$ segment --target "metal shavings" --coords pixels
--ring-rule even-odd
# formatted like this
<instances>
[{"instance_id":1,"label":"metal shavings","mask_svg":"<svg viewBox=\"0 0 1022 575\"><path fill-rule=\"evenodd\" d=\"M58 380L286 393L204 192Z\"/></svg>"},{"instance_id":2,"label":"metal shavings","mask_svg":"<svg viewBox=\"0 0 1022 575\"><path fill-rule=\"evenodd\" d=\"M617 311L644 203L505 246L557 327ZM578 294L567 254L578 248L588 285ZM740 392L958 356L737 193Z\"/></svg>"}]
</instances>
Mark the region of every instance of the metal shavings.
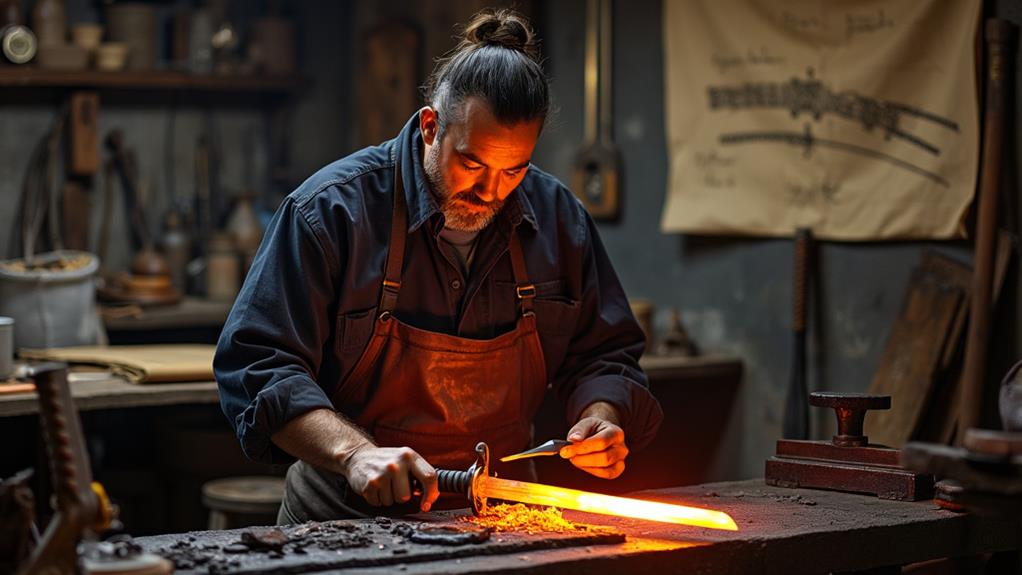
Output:
<instances>
[{"instance_id":1,"label":"metal shavings","mask_svg":"<svg viewBox=\"0 0 1022 575\"><path fill-rule=\"evenodd\" d=\"M540 508L518 504L499 504L488 506L484 514L478 516L468 517L463 519L481 526L491 528L494 532L517 531L523 531L530 534L549 532L561 533L568 532L599 532L603 529L583 524L577 524L563 518L560 510L554 507Z\"/></svg>"}]
</instances>

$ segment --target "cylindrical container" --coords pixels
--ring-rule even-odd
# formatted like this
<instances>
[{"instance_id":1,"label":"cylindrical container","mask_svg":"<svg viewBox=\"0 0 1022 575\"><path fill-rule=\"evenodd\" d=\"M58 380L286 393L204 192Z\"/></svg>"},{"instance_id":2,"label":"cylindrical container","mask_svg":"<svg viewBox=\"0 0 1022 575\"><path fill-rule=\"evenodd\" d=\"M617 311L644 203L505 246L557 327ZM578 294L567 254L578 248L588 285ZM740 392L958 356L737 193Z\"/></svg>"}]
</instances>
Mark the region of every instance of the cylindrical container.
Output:
<instances>
[{"instance_id":1,"label":"cylindrical container","mask_svg":"<svg viewBox=\"0 0 1022 575\"><path fill-rule=\"evenodd\" d=\"M21 7L21 0L0 0L0 29L9 25L23 25Z\"/></svg>"},{"instance_id":2,"label":"cylindrical container","mask_svg":"<svg viewBox=\"0 0 1022 575\"><path fill-rule=\"evenodd\" d=\"M232 301L236 298L240 284L240 260L230 236L225 234L215 234L208 244L207 254L206 279L207 295L209 299L221 301Z\"/></svg>"},{"instance_id":3,"label":"cylindrical container","mask_svg":"<svg viewBox=\"0 0 1022 575\"><path fill-rule=\"evenodd\" d=\"M138 70L147 70L155 68L157 55L156 35L157 29L155 9L152 5L137 3L116 3L107 7L107 27L110 40L125 43L128 47L127 69Z\"/></svg>"},{"instance_id":4,"label":"cylindrical container","mask_svg":"<svg viewBox=\"0 0 1022 575\"><path fill-rule=\"evenodd\" d=\"M646 352L651 353L655 348L654 344L653 319L653 305L651 301L643 299L630 299L629 304L632 312L645 335L646 339Z\"/></svg>"},{"instance_id":5,"label":"cylindrical container","mask_svg":"<svg viewBox=\"0 0 1022 575\"><path fill-rule=\"evenodd\" d=\"M13 331L15 322L14 318L0 316L0 382L9 379L13 373L14 335Z\"/></svg>"},{"instance_id":6,"label":"cylindrical container","mask_svg":"<svg viewBox=\"0 0 1022 575\"><path fill-rule=\"evenodd\" d=\"M201 74L207 74L212 71L213 61L213 49L212 45L213 23L208 8L197 8L191 16L189 39L189 69L192 73Z\"/></svg>"},{"instance_id":7,"label":"cylindrical container","mask_svg":"<svg viewBox=\"0 0 1022 575\"><path fill-rule=\"evenodd\" d=\"M67 24L66 13L63 0L38 0L32 13L32 25L40 46L57 46L65 44L67 40Z\"/></svg>"},{"instance_id":8,"label":"cylindrical container","mask_svg":"<svg viewBox=\"0 0 1022 575\"><path fill-rule=\"evenodd\" d=\"M175 211L169 211L164 218L164 233L159 243L170 270L173 287L182 293L186 292L186 268L191 255L191 242L189 236L182 228L180 215Z\"/></svg>"},{"instance_id":9,"label":"cylindrical container","mask_svg":"<svg viewBox=\"0 0 1022 575\"><path fill-rule=\"evenodd\" d=\"M296 67L295 46L295 35L293 23L285 19L277 17L266 17L255 20L251 26L251 43L250 50L257 61L257 65L262 73L277 75L288 75L294 73Z\"/></svg>"},{"instance_id":10,"label":"cylindrical container","mask_svg":"<svg viewBox=\"0 0 1022 575\"><path fill-rule=\"evenodd\" d=\"M93 52L101 43L104 30L103 26L95 23L82 23L71 26L71 35L73 43L91 52Z\"/></svg>"},{"instance_id":11,"label":"cylindrical container","mask_svg":"<svg viewBox=\"0 0 1022 575\"><path fill-rule=\"evenodd\" d=\"M27 267L23 260L0 261L0 315L13 317L18 325L15 344L17 348L43 348L101 344L106 342L106 335L96 307L93 278L99 267L98 258L89 253L67 250L35 255L35 266Z\"/></svg>"},{"instance_id":12,"label":"cylindrical container","mask_svg":"<svg viewBox=\"0 0 1022 575\"><path fill-rule=\"evenodd\" d=\"M5 60L13 64L24 64L32 60L37 51L37 40L33 33L28 28L18 25L11 25L0 30L0 48Z\"/></svg>"}]
</instances>

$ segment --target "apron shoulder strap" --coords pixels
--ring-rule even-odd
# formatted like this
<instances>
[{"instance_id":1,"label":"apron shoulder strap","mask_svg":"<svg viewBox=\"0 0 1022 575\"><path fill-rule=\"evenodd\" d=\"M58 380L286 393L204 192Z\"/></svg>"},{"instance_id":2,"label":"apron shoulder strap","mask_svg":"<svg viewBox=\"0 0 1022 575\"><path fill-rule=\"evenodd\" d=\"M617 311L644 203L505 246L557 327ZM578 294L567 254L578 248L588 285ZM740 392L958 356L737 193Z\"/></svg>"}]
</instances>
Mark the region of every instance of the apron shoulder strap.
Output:
<instances>
[{"instance_id":1,"label":"apron shoulder strap","mask_svg":"<svg viewBox=\"0 0 1022 575\"><path fill-rule=\"evenodd\" d=\"M536 293L536 288L528 279L526 264L519 236L517 231L513 231L511 236L510 245L510 254L514 278L516 285L516 294L520 304L522 315L533 313L533 299Z\"/></svg>"},{"instance_id":2,"label":"apron shoulder strap","mask_svg":"<svg viewBox=\"0 0 1022 575\"><path fill-rule=\"evenodd\" d=\"M407 232L407 216L406 201L401 176L400 164L395 164L395 181L391 231L383 283L378 311L382 313L392 313L396 308L401 282L401 277Z\"/></svg>"},{"instance_id":3,"label":"apron shoulder strap","mask_svg":"<svg viewBox=\"0 0 1022 575\"><path fill-rule=\"evenodd\" d=\"M407 210L400 166L395 165L395 182L391 233L378 311L381 315L385 313L393 313L396 307L401 285L401 277L407 233ZM533 313L533 299L536 293L535 286L529 282L524 256L518 233L514 231L511 236L510 245L510 255L516 287L516 293L523 315Z\"/></svg>"}]
</instances>

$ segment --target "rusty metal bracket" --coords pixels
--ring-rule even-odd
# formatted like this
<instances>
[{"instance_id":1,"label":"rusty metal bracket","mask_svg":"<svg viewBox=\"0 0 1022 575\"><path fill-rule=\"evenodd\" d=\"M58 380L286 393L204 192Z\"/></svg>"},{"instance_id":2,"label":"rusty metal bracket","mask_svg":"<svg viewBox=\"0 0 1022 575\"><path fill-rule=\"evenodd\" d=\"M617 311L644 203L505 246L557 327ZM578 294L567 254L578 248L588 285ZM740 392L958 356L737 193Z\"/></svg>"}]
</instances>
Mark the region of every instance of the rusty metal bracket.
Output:
<instances>
[{"instance_id":1,"label":"rusty metal bracket","mask_svg":"<svg viewBox=\"0 0 1022 575\"><path fill-rule=\"evenodd\" d=\"M796 488L801 487L873 494L885 499L913 501L931 498L933 494L933 476L904 469L900 463L900 450L870 444L863 430L864 413L871 409L889 409L891 397L862 394L827 392L815 392L810 395L810 405L835 409L838 422L838 434L830 441L814 441L778 440L776 455L767 459L765 467L765 480L767 484L781 487Z\"/></svg>"}]
</instances>

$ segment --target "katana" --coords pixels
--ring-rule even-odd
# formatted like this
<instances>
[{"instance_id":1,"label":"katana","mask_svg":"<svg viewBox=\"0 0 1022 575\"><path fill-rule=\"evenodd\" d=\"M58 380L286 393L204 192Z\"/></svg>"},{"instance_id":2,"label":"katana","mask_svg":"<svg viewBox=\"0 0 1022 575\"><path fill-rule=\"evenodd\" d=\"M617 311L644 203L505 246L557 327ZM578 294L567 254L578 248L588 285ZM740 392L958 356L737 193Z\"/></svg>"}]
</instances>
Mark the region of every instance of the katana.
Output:
<instances>
[{"instance_id":1,"label":"katana","mask_svg":"<svg viewBox=\"0 0 1022 575\"><path fill-rule=\"evenodd\" d=\"M441 492L466 495L471 502L473 511L478 515L485 511L488 499L492 499L556 507L592 513L725 530L738 531L737 525L727 513L715 510L594 493L555 486L493 477L489 475L489 448L483 441L476 445L477 461L466 471L438 470L438 487Z\"/></svg>"}]
</instances>

